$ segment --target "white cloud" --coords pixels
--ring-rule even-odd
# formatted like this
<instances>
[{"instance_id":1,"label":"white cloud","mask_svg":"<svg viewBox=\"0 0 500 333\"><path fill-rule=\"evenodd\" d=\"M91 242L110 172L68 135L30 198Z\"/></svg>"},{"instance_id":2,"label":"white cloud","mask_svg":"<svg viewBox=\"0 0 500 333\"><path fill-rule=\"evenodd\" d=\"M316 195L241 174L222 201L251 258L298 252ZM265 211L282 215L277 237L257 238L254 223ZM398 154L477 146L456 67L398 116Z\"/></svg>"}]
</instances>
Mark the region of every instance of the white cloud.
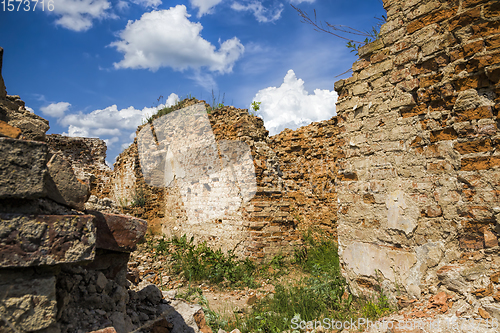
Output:
<instances>
[{"instance_id":1,"label":"white cloud","mask_svg":"<svg viewBox=\"0 0 500 333\"><path fill-rule=\"evenodd\" d=\"M281 3L273 8L266 8L263 6L261 1L253 1L248 4L244 5L238 2L234 2L231 6L231 8L237 11L249 11L253 13L258 22L263 22L261 23L270 22L274 22L280 18L284 7Z\"/></svg>"},{"instance_id":2,"label":"white cloud","mask_svg":"<svg viewBox=\"0 0 500 333\"><path fill-rule=\"evenodd\" d=\"M85 31L91 28L93 23L93 20L106 18L112 16L107 10L111 8L111 4L106 0L55 0L53 13L60 17L55 22L56 24L68 29L76 31Z\"/></svg>"},{"instance_id":3,"label":"white cloud","mask_svg":"<svg viewBox=\"0 0 500 333\"><path fill-rule=\"evenodd\" d=\"M68 110L71 105L70 103L64 102L60 102L56 103L53 103L47 106L43 107L40 108L41 112L46 116L57 117L62 117L67 110Z\"/></svg>"},{"instance_id":4,"label":"white cloud","mask_svg":"<svg viewBox=\"0 0 500 333\"><path fill-rule=\"evenodd\" d=\"M189 68L198 69L205 67L214 72L224 73L231 72L234 64L244 52L244 47L236 37L225 41L221 43L218 50L209 42L201 37L200 33L203 28L201 24L189 21L185 5L178 5L167 10L159 10L143 14L139 20L129 21L125 29L119 33L121 40L109 44L119 51L124 54L124 58L119 62L114 64L115 68L142 68L155 71L162 67L169 67L181 71Z\"/></svg>"},{"instance_id":5,"label":"white cloud","mask_svg":"<svg viewBox=\"0 0 500 333\"><path fill-rule=\"evenodd\" d=\"M119 110L115 104L101 110L95 110L86 114L82 112L69 114L58 120L58 124L69 127L67 131L61 134L72 137L98 137L106 142L108 149L108 155L111 159L107 162L110 166L112 161L121 151L130 145L134 139L137 127L146 121L148 117L154 114L160 109L176 104L179 100L178 94L172 93L168 97L165 103L151 108L146 107L141 110L130 107Z\"/></svg>"},{"instance_id":6,"label":"white cloud","mask_svg":"<svg viewBox=\"0 0 500 333\"><path fill-rule=\"evenodd\" d=\"M102 140L106 143L107 148L109 148L113 146L113 144L119 141L119 138L117 137L113 137L111 138Z\"/></svg>"},{"instance_id":7,"label":"white cloud","mask_svg":"<svg viewBox=\"0 0 500 333\"><path fill-rule=\"evenodd\" d=\"M260 109L258 113L263 118L266 129L268 129L271 135L277 134L286 128L295 129L315 121L328 119L335 115L335 103L337 99L337 93L334 91L315 89L312 96L304 89L304 81L296 78L294 71L290 69L286 75L282 84L280 87L269 87L258 91L253 100L261 102Z\"/></svg>"},{"instance_id":8,"label":"white cloud","mask_svg":"<svg viewBox=\"0 0 500 333\"><path fill-rule=\"evenodd\" d=\"M140 5L147 8L148 7L156 8L157 7L162 4L162 1L160 0L132 0L132 2L138 5Z\"/></svg>"},{"instance_id":9,"label":"white cloud","mask_svg":"<svg viewBox=\"0 0 500 333\"><path fill-rule=\"evenodd\" d=\"M198 8L198 12L197 16L198 18L206 14L210 14L214 11L211 10L217 5L223 1L224 0L190 0L191 5Z\"/></svg>"},{"instance_id":10,"label":"white cloud","mask_svg":"<svg viewBox=\"0 0 500 333\"><path fill-rule=\"evenodd\" d=\"M158 106L150 108L146 107L141 110L135 108L131 106L125 109L118 110L117 106L113 105L101 110L95 110L87 114L80 112L76 114L69 114L62 118L59 123L64 126L68 126L68 132L63 135L73 136L96 137L101 138L107 136L120 137L125 130L127 140L131 130L135 131L137 127L158 110L166 106L170 106L180 99L173 92L167 99L166 103Z\"/></svg>"}]
</instances>

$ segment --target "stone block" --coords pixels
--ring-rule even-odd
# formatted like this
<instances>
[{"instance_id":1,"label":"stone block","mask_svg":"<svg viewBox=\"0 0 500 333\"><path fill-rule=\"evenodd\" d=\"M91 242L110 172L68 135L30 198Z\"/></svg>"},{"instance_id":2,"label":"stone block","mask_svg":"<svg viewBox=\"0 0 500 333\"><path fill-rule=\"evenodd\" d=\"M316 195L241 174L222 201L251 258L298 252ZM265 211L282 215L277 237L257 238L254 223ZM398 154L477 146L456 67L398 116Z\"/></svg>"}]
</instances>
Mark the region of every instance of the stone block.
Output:
<instances>
[{"instance_id":1,"label":"stone block","mask_svg":"<svg viewBox=\"0 0 500 333\"><path fill-rule=\"evenodd\" d=\"M453 140L457 138L458 136L457 132L452 128L447 128L445 129L433 131L430 134L430 141L433 143L438 141L447 140Z\"/></svg>"},{"instance_id":2,"label":"stone block","mask_svg":"<svg viewBox=\"0 0 500 333\"><path fill-rule=\"evenodd\" d=\"M359 48L358 53L360 58L362 58L373 53L374 52L383 48L384 46L382 39L378 39L374 41Z\"/></svg>"},{"instance_id":3,"label":"stone block","mask_svg":"<svg viewBox=\"0 0 500 333\"><path fill-rule=\"evenodd\" d=\"M0 268L37 266L42 265L52 265L64 263L75 263L94 259L95 241L95 230L93 222L93 216L89 215L40 215L0 214Z\"/></svg>"},{"instance_id":4,"label":"stone block","mask_svg":"<svg viewBox=\"0 0 500 333\"><path fill-rule=\"evenodd\" d=\"M454 149L458 151L461 155L482 152L486 152L491 150L492 148L491 140L489 139L485 139L487 140L482 140L466 142L455 143L454 145Z\"/></svg>"},{"instance_id":5,"label":"stone block","mask_svg":"<svg viewBox=\"0 0 500 333\"><path fill-rule=\"evenodd\" d=\"M486 170L491 169L496 167L496 168L500 167L500 156L478 156L480 157L462 158L461 163L461 169L459 169L463 171Z\"/></svg>"},{"instance_id":6,"label":"stone block","mask_svg":"<svg viewBox=\"0 0 500 333\"><path fill-rule=\"evenodd\" d=\"M377 272L380 272L384 278L393 282L400 281L405 285L410 274L410 270L417 260L415 253L398 250L372 244L357 242L347 245L342 251L342 260L345 264L345 267L357 275L368 276L377 278Z\"/></svg>"},{"instance_id":7,"label":"stone block","mask_svg":"<svg viewBox=\"0 0 500 333\"><path fill-rule=\"evenodd\" d=\"M448 265L450 266L444 266L439 269L436 274L442 284L443 283L447 289L457 292L462 293L466 291L467 287L467 283L462 275L463 267Z\"/></svg>"},{"instance_id":8,"label":"stone block","mask_svg":"<svg viewBox=\"0 0 500 333\"><path fill-rule=\"evenodd\" d=\"M20 129L17 128L12 126L5 122L0 120L0 137L9 137L15 139L19 138L21 134L22 133Z\"/></svg>"},{"instance_id":9,"label":"stone block","mask_svg":"<svg viewBox=\"0 0 500 333\"><path fill-rule=\"evenodd\" d=\"M61 154L54 153L47 164L48 172L50 177L47 181L47 196L58 203L66 205L81 211L84 210L84 205L89 197L89 189L87 185L83 184L76 178L71 165Z\"/></svg>"},{"instance_id":10,"label":"stone block","mask_svg":"<svg viewBox=\"0 0 500 333\"><path fill-rule=\"evenodd\" d=\"M56 322L57 309L56 290L56 280L55 276L42 277L38 278L33 276L28 278L21 276L21 274L9 274L7 271L0 274L11 277L12 281L2 281L6 283L0 283L0 289L2 292L0 302L0 313L2 313L2 319L6 320L8 324L19 332L30 332L44 329ZM7 332L3 326L0 331Z\"/></svg>"},{"instance_id":11,"label":"stone block","mask_svg":"<svg viewBox=\"0 0 500 333\"><path fill-rule=\"evenodd\" d=\"M47 158L47 148L46 144L38 142L13 139L0 137L0 177L0 199L12 198L21 199L32 199L44 196L44 181L47 171L45 163Z\"/></svg>"},{"instance_id":12,"label":"stone block","mask_svg":"<svg viewBox=\"0 0 500 333\"><path fill-rule=\"evenodd\" d=\"M97 248L122 252L130 252L134 250L137 244L145 235L147 228L147 221L133 217L124 215L103 213L95 211L88 211L86 212L95 216L95 222L97 230Z\"/></svg>"},{"instance_id":13,"label":"stone block","mask_svg":"<svg viewBox=\"0 0 500 333\"><path fill-rule=\"evenodd\" d=\"M22 132L23 138L28 140L41 141L45 141L45 133L50 127L48 121L41 117L31 112L24 107L24 102L18 98L20 96L9 96L4 100L0 99L0 114L4 113L3 120L6 121L11 126L19 128Z\"/></svg>"}]
</instances>

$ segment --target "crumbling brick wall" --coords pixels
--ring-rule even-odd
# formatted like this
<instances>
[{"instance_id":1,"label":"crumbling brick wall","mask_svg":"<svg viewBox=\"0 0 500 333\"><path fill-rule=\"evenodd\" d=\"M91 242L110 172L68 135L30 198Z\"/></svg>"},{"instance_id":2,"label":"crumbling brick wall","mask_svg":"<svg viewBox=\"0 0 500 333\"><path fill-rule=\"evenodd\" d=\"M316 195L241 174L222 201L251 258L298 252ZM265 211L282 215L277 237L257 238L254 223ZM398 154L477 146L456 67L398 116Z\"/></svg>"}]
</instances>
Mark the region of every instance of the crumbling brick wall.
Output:
<instances>
[{"instance_id":1,"label":"crumbling brick wall","mask_svg":"<svg viewBox=\"0 0 500 333\"><path fill-rule=\"evenodd\" d=\"M336 162L341 153L338 148L337 138L339 131L337 124L337 117L329 120L310 124L294 131L287 129L271 138L271 145L280 161L280 170L282 171L283 189L291 204L291 212L302 231L319 228L336 238L337 202L337 197L335 188Z\"/></svg>"},{"instance_id":2,"label":"crumbling brick wall","mask_svg":"<svg viewBox=\"0 0 500 333\"><path fill-rule=\"evenodd\" d=\"M388 21L382 26L380 39L359 49L359 61L352 64L353 76L334 85L339 95L337 109L341 147L344 153L338 164L337 188L339 204L338 213L338 238L343 268L355 291L368 291L382 279L384 287L393 294L398 290L417 298L436 291L438 286L468 299L473 308L478 301L472 295L484 298L484 293L474 293L483 287L495 293L495 272L499 271L498 247L500 200L499 110L500 106L500 2L475 0L446 1L426 0L416 1L384 0ZM473 277L465 272L477 272Z\"/></svg>"}]
</instances>

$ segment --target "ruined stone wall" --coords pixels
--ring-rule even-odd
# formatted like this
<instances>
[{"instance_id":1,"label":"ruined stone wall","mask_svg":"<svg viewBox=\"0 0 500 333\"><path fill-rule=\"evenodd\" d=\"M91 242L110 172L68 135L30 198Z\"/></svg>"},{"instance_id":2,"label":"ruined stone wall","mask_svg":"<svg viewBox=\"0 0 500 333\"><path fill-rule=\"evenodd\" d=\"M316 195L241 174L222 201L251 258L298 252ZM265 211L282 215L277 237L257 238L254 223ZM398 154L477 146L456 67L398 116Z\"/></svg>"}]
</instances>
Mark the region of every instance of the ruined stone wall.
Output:
<instances>
[{"instance_id":1,"label":"ruined stone wall","mask_svg":"<svg viewBox=\"0 0 500 333\"><path fill-rule=\"evenodd\" d=\"M466 0L446 1L424 0L416 1L384 0L388 18L381 30L381 39L359 49L360 59L352 66L353 76L334 85L339 97L337 104L340 144L345 156L339 157L337 183L338 201L338 237L343 269L355 291L369 291L381 279L386 290L393 294L399 292L416 298L442 291L467 299L463 311L473 314L481 304L492 316L498 317L500 306L491 303L498 299L498 280L494 274L500 270L498 247L500 200L499 104L500 100L500 3L496 1Z\"/></svg>"},{"instance_id":2,"label":"ruined stone wall","mask_svg":"<svg viewBox=\"0 0 500 333\"><path fill-rule=\"evenodd\" d=\"M109 197L109 192L106 185L110 183L111 179L111 169L107 166L105 161L107 148L105 142L97 138L68 137L57 134L46 135L46 142L52 150L64 156L71 164L77 178L83 181L89 186L91 195L102 197Z\"/></svg>"},{"instance_id":3,"label":"ruined stone wall","mask_svg":"<svg viewBox=\"0 0 500 333\"><path fill-rule=\"evenodd\" d=\"M284 196L279 163L275 153L269 145L270 141L261 119L251 115L245 110L227 107L209 112L207 124L200 122L181 126L173 132L186 131L185 137L201 131L201 128L208 125L215 141L217 155L221 162L220 168L208 177L203 176L188 183L177 181L176 185L166 188L160 184L153 186L145 179L141 164L146 162L140 160L137 138L131 146L120 155L114 168L114 181L112 195L115 201L121 201L126 210L138 212L142 217L147 218L151 229L169 236L178 235L194 236L196 241L206 241L211 247L232 250L240 256L249 256L257 259L270 258L276 254L289 252L298 240L295 223L290 212L290 203L288 197ZM238 155L245 155L245 148L250 153L257 184L254 195L250 201L241 200L233 190L241 190L238 186L245 183L245 179L239 179L240 185L234 183L233 177L241 176L242 165ZM144 194L146 201L143 207L130 207L137 198L137 193ZM240 154L234 155L232 149L241 144L245 147ZM199 103L193 100L186 103L185 107ZM145 128L141 125L137 131L138 135ZM164 164L159 169L163 178ZM154 154L167 154L159 151ZM155 133L159 133L158 127Z\"/></svg>"},{"instance_id":4,"label":"ruined stone wall","mask_svg":"<svg viewBox=\"0 0 500 333\"><path fill-rule=\"evenodd\" d=\"M126 280L129 255L146 232L146 221L129 216L105 213L94 210L84 210L89 191L87 186L77 179L74 170L96 174L99 164L104 163L105 145L98 139L68 138L54 135L46 136L48 121L30 112L19 97L7 95L0 70L0 332L87 332L113 326L109 331L123 333L142 327L149 331L167 310L161 303L162 292L153 285L136 292L130 289L130 282ZM0 47L0 69L3 51Z\"/></svg>"},{"instance_id":5,"label":"ruined stone wall","mask_svg":"<svg viewBox=\"0 0 500 333\"><path fill-rule=\"evenodd\" d=\"M337 137L339 133L336 116L330 120L320 122L316 122L293 131L288 129L270 138L272 147L278 157L283 183L283 189L291 204L291 213L298 223L301 230L318 228L335 237L337 233L336 227L337 215L337 196L335 187L336 163L338 158L342 152L338 149Z\"/></svg>"}]
</instances>

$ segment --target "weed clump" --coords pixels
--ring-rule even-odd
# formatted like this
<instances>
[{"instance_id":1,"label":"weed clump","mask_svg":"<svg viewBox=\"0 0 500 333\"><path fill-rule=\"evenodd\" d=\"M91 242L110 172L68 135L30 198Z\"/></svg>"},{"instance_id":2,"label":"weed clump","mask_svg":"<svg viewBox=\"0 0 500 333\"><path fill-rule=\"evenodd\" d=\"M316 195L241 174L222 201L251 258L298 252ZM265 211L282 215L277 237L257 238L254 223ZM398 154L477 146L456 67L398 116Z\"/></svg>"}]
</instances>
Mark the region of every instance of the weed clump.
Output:
<instances>
[{"instance_id":1,"label":"weed clump","mask_svg":"<svg viewBox=\"0 0 500 333\"><path fill-rule=\"evenodd\" d=\"M171 268L174 274L182 274L187 281L208 281L214 284L220 284L224 281L227 285L248 286L254 286L253 277L256 266L250 259L241 260L237 260L236 256L232 250L225 253L220 249L214 250L209 247L205 242L196 245L192 236L189 240L185 234L181 238L174 236L170 241L163 238L158 241L154 248L156 254L169 255L172 261Z\"/></svg>"}]
</instances>

